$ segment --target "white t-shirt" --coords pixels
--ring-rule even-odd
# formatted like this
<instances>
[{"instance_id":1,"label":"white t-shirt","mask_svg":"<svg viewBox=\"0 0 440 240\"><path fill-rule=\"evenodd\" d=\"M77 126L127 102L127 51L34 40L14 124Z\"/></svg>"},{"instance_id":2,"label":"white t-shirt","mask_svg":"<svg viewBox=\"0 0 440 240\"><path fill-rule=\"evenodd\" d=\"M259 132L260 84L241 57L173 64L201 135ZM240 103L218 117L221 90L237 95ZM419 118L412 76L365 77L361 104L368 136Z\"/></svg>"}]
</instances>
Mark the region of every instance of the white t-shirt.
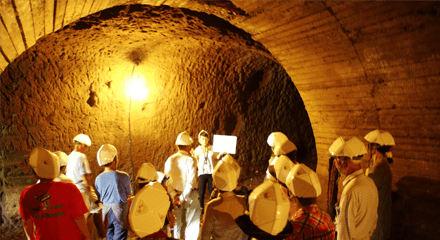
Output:
<instances>
[{"instance_id":1,"label":"white t-shirt","mask_svg":"<svg viewBox=\"0 0 440 240\"><path fill-rule=\"evenodd\" d=\"M90 174L91 172L88 160L86 155L80 152L76 151L72 151L68 157L69 157L69 162L66 167L66 176L74 181L76 185L82 193L88 192L87 191L86 185L87 184L82 181L81 176L85 175L86 174Z\"/></svg>"}]
</instances>

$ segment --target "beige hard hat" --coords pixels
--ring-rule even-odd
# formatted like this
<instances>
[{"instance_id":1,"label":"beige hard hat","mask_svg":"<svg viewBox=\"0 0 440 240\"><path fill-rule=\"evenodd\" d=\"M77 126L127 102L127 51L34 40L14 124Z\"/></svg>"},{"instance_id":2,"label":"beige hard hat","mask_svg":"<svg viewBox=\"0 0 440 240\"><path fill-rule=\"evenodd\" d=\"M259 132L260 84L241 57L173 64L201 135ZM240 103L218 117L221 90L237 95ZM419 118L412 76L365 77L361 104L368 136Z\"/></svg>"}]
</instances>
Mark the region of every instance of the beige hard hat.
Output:
<instances>
[{"instance_id":1,"label":"beige hard hat","mask_svg":"<svg viewBox=\"0 0 440 240\"><path fill-rule=\"evenodd\" d=\"M296 150L297 150L297 148L294 143L289 140L286 135L281 132L274 132L269 135L269 136L267 140L268 145L273 148L273 151L276 156L280 155L284 155Z\"/></svg>"},{"instance_id":2,"label":"beige hard hat","mask_svg":"<svg viewBox=\"0 0 440 240\"><path fill-rule=\"evenodd\" d=\"M69 160L68 155L65 153L61 151L57 151L53 153L58 156L60 165L60 167L66 166L68 164Z\"/></svg>"},{"instance_id":3,"label":"beige hard hat","mask_svg":"<svg viewBox=\"0 0 440 240\"><path fill-rule=\"evenodd\" d=\"M236 173L237 180L240 176L240 174L241 168L237 162L231 155L227 154L221 159L224 162L229 163Z\"/></svg>"},{"instance_id":4,"label":"beige hard hat","mask_svg":"<svg viewBox=\"0 0 440 240\"><path fill-rule=\"evenodd\" d=\"M39 178L50 179L56 178L59 174L60 168L58 157L53 153L41 147L37 147L32 150L29 160L29 164L35 172Z\"/></svg>"},{"instance_id":5,"label":"beige hard hat","mask_svg":"<svg viewBox=\"0 0 440 240\"><path fill-rule=\"evenodd\" d=\"M294 166L295 165L288 157L284 155L281 155L276 157L271 161L270 166L271 164L274 168L276 174L276 178L281 182L285 184L286 184L286 179L291 170Z\"/></svg>"},{"instance_id":6,"label":"beige hard hat","mask_svg":"<svg viewBox=\"0 0 440 240\"><path fill-rule=\"evenodd\" d=\"M73 140L75 143L75 141L79 142L88 146L91 146L91 140L88 135L82 134L80 134L76 136Z\"/></svg>"},{"instance_id":7,"label":"beige hard hat","mask_svg":"<svg viewBox=\"0 0 440 240\"><path fill-rule=\"evenodd\" d=\"M376 143L382 146L395 146L395 142L393 136L388 132L380 130L373 130L364 137L368 142L372 143Z\"/></svg>"},{"instance_id":8,"label":"beige hard hat","mask_svg":"<svg viewBox=\"0 0 440 240\"><path fill-rule=\"evenodd\" d=\"M117 155L117 150L113 145L109 144L105 144L101 146L97 153L97 159L99 166L102 166L107 164L113 162L115 158Z\"/></svg>"},{"instance_id":9,"label":"beige hard hat","mask_svg":"<svg viewBox=\"0 0 440 240\"><path fill-rule=\"evenodd\" d=\"M280 184L272 181L265 181L254 189L249 196L249 209L251 221L260 229L274 236L281 232L285 227L288 220L290 208L290 202L287 196L284 192Z\"/></svg>"},{"instance_id":10,"label":"beige hard hat","mask_svg":"<svg viewBox=\"0 0 440 240\"><path fill-rule=\"evenodd\" d=\"M321 187L318 176L314 171L307 166L301 163L302 164L296 164L291 170L287 177L287 182L286 184L292 193L295 197L306 198L315 198L319 196L322 192Z\"/></svg>"},{"instance_id":11,"label":"beige hard hat","mask_svg":"<svg viewBox=\"0 0 440 240\"><path fill-rule=\"evenodd\" d=\"M148 184L140 190L136 195L130 207L128 215L128 220L130 229L140 237L142 238L158 231L163 227L170 205L170 201L167 192L161 184L157 182Z\"/></svg>"},{"instance_id":12,"label":"beige hard hat","mask_svg":"<svg viewBox=\"0 0 440 240\"><path fill-rule=\"evenodd\" d=\"M188 132L184 131L185 132L181 132L178 136L175 143L176 145L185 146L189 146L193 144L193 140L189 134Z\"/></svg>"},{"instance_id":13,"label":"beige hard hat","mask_svg":"<svg viewBox=\"0 0 440 240\"><path fill-rule=\"evenodd\" d=\"M353 137L347 141L342 137L338 137L332 144L329 149L329 153L331 156L340 157L348 157L351 159L364 155L368 152L364 144L357 137Z\"/></svg>"},{"instance_id":14,"label":"beige hard hat","mask_svg":"<svg viewBox=\"0 0 440 240\"><path fill-rule=\"evenodd\" d=\"M149 163L143 163L138 171L136 178L138 179L139 183L143 183L157 180L158 179L158 175L156 170L152 163L147 162Z\"/></svg>"},{"instance_id":15,"label":"beige hard hat","mask_svg":"<svg viewBox=\"0 0 440 240\"><path fill-rule=\"evenodd\" d=\"M213 176L213 180L217 189L224 191L231 191L235 189L237 185L237 173L231 164L228 163L221 160L216 166L214 169Z\"/></svg>"}]
</instances>

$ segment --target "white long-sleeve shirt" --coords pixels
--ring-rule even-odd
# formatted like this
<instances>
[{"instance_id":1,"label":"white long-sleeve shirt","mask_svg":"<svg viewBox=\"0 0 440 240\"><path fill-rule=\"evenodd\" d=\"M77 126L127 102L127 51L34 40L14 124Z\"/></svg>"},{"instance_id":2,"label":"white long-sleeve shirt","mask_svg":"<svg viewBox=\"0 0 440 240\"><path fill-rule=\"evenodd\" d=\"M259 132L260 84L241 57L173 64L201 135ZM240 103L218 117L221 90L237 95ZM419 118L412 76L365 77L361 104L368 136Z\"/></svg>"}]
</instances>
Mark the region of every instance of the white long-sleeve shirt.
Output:
<instances>
[{"instance_id":1,"label":"white long-sleeve shirt","mask_svg":"<svg viewBox=\"0 0 440 240\"><path fill-rule=\"evenodd\" d=\"M195 162L188 152L181 150L180 151L168 158L165 163L164 170L165 175L170 177L168 186L171 186L172 189L167 189L173 199L177 193L175 191L181 192L180 199L181 201L186 200L192 189L196 188L198 187Z\"/></svg>"},{"instance_id":2,"label":"white long-sleeve shirt","mask_svg":"<svg viewBox=\"0 0 440 240\"><path fill-rule=\"evenodd\" d=\"M377 219L378 197L378 192L373 180L363 174L362 168L348 175L343 182L344 188L341 196L341 200L339 205L340 213L338 217L337 230L337 240L346 239L362 239L371 236L376 226Z\"/></svg>"}]
</instances>

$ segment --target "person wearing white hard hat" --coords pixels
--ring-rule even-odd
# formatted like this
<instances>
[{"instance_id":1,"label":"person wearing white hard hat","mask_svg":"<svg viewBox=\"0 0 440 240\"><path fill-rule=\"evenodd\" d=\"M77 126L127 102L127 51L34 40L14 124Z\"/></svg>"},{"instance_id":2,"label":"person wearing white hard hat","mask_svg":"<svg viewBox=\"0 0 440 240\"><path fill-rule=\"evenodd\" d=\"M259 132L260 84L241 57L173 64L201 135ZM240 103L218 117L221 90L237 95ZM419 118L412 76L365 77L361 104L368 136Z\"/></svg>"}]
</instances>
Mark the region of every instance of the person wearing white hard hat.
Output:
<instances>
[{"instance_id":1,"label":"person wearing white hard hat","mask_svg":"<svg viewBox=\"0 0 440 240\"><path fill-rule=\"evenodd\" d=\"M267 142L269 146L270 146L272 151L272 155L270 159L269 160L269 166L266 172L266 179L270 179L271 177L275 177L276 179L276 176L274 172L271 173L271 167L273 167L276 159L281 156L285 156L293 163L292 166L297 163L296 159L296 155L297 149L294 143L288 139L286 135L284 133L280 132L272 132L268 137ZM285 179L285 175L283 178ZM283 183L286 181L282 181Z\"/></svg>"},{"instance_id":2,"label":"person wearing white hard hat","mask_svg":"<svg viewBox=\"0 0 440 240\"><path fill-rule=\"evenodd\" d=\"M285 193L288 194L288 189L286 185L286 178L288 174L295 164L299 164L296 160L296 155L297 149L294 143L289 140L286 135L281 132L274 132L269 135L267 141L268 145L272 148L272 156L269 161L269 165L266 174L266 179L274 181L278 181L281 185ZM290 202L290 209L289 216L293 216L294 213L298 210L298 206L294 202Z\"/></svg>"},{"instance_id":3,"label":"person wearing white hard hat","mask_svg":"<svg viewBox=\"0 0 440 240\"><path fill-rule=\"evenodd\" d=\"M66 153L65 153L61 151L57 151L53 153L56 154L58 156L60 165L60 171L59 176L54 180L58 181L67 182L75 184L75 182L70 178L69 178L65 175L66 171L66 166L68 163L69 159Z\"/></svg>"},{"instance_id":4,"label":"person wearing white hard hat","mask_svg":"<svg viewBox=\"0 0 440 240\"><path fill-rule=\"evenodd\" d=\"M185 131L180 133L176 139L175 145L177 146L178 152L169 157L165 162L164 171L165 175L170 178L167 182L167 188L169 193L173 200L173 205L177 207L174 212L176 218L176 222L173 233L176 239L194 240L198 238L200 227L200 221L201 211L199 199L196 167L196 163L190 154L192 148L193 140L187 131Z\"/></svg>"},{"instance_id":5,"label":"person wearing white hard hat","mask_svg":"<svg viewBox=\"0 0 440 240\"><path fill-rule=\"evenodd\" d=\"M213 180L212 175L214 169L212 145L209 145L209 135L207 131L201 130L198 136L198 140L200 144L194 151L194 156L197 162L199 183L199 198L200 204L202 211L202 215L204 212L204 204L206 185L208 185L209 196L211 195L213 188L212 184Z\"/></svg>"},{"instance_id":6,"label":"person wearing white hard hat","mask_svg":"<svg viewBox=\"0 0 440 240\"><path fill-rule=\"evenodd\" d=\"M219 197L208 202L206 206L206 210L203 217L203 222L200 233L199 240L210 240L208 239L218 240L241 239L244 235L243 231L240 228L235 222L236 218L244 214L247 208L246 203L246 196L236 196L233 191L237 185L237 173L235 166L221 160L216 166L214 170L213 177L214 183L216 187L220 192Z\"/></svg>"},{"instance_id":7,"label":"person wearing white hard hat","mask_svg":"<svg viewBox=\"0 0 440 240\"><path fill-rule=\"evenodd\" d=\"M292 233L293 229L292 225L288 222L289 216L290 201L278 182L274 181L265 181L254 189L249 196L248 202L249 212L247 212L243 215L238 217L235 221L240 228L249 236L257 239L266 240L280 240L289 237Z\"/></svg>"},{"instance_id":8,"label":"person wearing white hard hat","mask_svg":"<svg viewBox=\"0 0 440 240\"><path fill-rule=\"evenodd\" d=\"M336 221L337 239L369 239L376 227L377 220L378 192L373 180L365 176L361 166L361 157L367 153L365 146L358 138L354 137L348 140L348 141L341 136L332 143L329 149L329 153L336 159L334 161L340 173L346 176L343 182L344 187L339 204L340 213L336 217Z\"/></svg>"},{"instance_id":9,"label":"person wearing white hard hat","mask_svg":"<svg viewBox=\"0 0 440 240\"><path fill-rule=\"evenodd\" d=\"M153 238L166 238L171 237L170 230L170 226L174 225L174 221L173 207L171 203L171 198L167 191L166 182L167 180L161 172L156 171L154 165L148 162L141 165L136 176L136 180L138 187L137 194L129 199L129 210L128 219L130 229L140 237ZM147 210L145 211L139 212L135 209L140 206Z\"/></svg>"},{"instance_id":10,"label":"person wearing white hard hat","mask_svg":"<svg viewBox=\"0 0 440 240\"><path fill-rule=\"evenodd\" d=\"M369 142L368 149L370 156L371 156L370 161L369 171L367 171L367 176L373 180L378 190L379 197L378 216L377 227L370 239L379 240L384 240L390 237L391 226L392 200L391 198L392 194L392 174L389 163L392 163L390 148L396 145L394 139L390 133L385 131L375 130L367 134L364 138Z\"/></svg>"},{"instance_id":11,"label":"person wearing white hard hat","mask_svg":"<svg viewBox=\"0 0 440 240\"><path fill-rule=\"evenodd\" d=\"M287 240L302 239L324 239L328 240L335 239L335 227L329 214L321 210L317 203L316 199L321 193L321 187L318 176L312 169L303 164L297 164L290 171L286 179L287 183L286 183L291 193L293 199L298 202L301 207L290 220L289 220L293 227L292 235L287 238Z\"/></svg>"},{"instance_id":12,"label":"person wearing white hard hat","mask_svg":"<svg viewBox=\"0 0 440 240\"><path fill-rule=\"evenodd\" d=\"M85 205L81 194L77 187L71 183L53 181L59 174L59 161L57 156L51 152L41 147L36 147L32 152L29 159L29 164L40 182L31 186L26 187L21 193L19 203L19 212L23 222L24 229L28 239L75 239L79 240L84 239L90 239L90 237L84 215L88 210Z\"/></svg>"},{"instance_id":13,"label":"person wearing white hard hat","mask_svg":"<svg viewBox=\"0 0 440 240\"><path fill-rule=\"evenodd\" d=\"M104 166L104 171L95 178L95 186L98 196L103 204L102 209L102 219L108 218L108 227L106 239L108 240L115 239L127 239L128 232L126 223L128 210L128 198L132 195L132 191L130 183L130 178L127 173L117 170L118 160L118 153L116 148L110 144L103 144L97 152L97 159L99 166Z\"/></svg>"},{"instance_id":14,"label":"person wearing white hard hat","mask_svg":"<svg viewBox=\"0 0 440 240\"><path fill-rule=\"evenodd\" d=\"M91 184L90 178L91 172L88 160L85 154L86 150L91 146L91 141L88 135L83 134L79 134L73 139L74 145L74 149L69 155L69 161L66 167L66 176L74 181L76 185L82 194L86 205L90 212L92 205L96 205L101 206L101 203L99 201L94 189ZM88 218L89 213L86 213L85 217Z\"/></svg>"}]
</instances>

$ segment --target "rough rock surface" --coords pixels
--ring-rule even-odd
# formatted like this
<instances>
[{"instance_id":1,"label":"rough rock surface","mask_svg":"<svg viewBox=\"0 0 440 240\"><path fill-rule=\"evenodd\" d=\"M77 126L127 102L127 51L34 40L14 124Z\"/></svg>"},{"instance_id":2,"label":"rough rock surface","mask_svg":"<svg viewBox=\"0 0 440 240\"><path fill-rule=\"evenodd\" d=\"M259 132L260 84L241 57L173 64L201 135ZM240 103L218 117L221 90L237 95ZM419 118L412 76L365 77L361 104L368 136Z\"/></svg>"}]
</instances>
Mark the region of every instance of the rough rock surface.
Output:
<instances>
[{"instance_id":1,"label":"rough rock surface","mask_svg":"<svg viewBox=\"0 0 440 240\"><path fill-rule=\"evenodd\" d=\"M119 151L120 169L130 174L129 111L131 119L131 142L134 174L143 162L151 162L162 172L165 159L176 151L174 141L179 132L187 130L196 141L199 130L204 129L213 134L238 135L237 158L243 169L242 182L253 188L263 177L271 152L265 140L272 131L283 131L298 147L298 160L316 169L317 160L314 138L309 118L299 94L286 72L261 45L253 41L248 34L220 19L207 14L166 7L131 6L111 8L97 14L89 16L39 40L36 44L13 62L1 75L2 93L2 180L9 197L5 203L8 215L13 217L17 212L18 197L11 193L20 191L13 187L33 184L30 168L26 162L33 147L42 146L52 151L61 150L69 154L73 147L72 138L79 133L88 134L92 140L92 145L87 154L95 178L102 170L96 162L96 153L101 144L112 143ZM132 102L131 109L124 91L125 86L133 71L144 75L151 90L147 100ZM141 62L134 68L135 61Z\"/></svg>"}]
</instances>

